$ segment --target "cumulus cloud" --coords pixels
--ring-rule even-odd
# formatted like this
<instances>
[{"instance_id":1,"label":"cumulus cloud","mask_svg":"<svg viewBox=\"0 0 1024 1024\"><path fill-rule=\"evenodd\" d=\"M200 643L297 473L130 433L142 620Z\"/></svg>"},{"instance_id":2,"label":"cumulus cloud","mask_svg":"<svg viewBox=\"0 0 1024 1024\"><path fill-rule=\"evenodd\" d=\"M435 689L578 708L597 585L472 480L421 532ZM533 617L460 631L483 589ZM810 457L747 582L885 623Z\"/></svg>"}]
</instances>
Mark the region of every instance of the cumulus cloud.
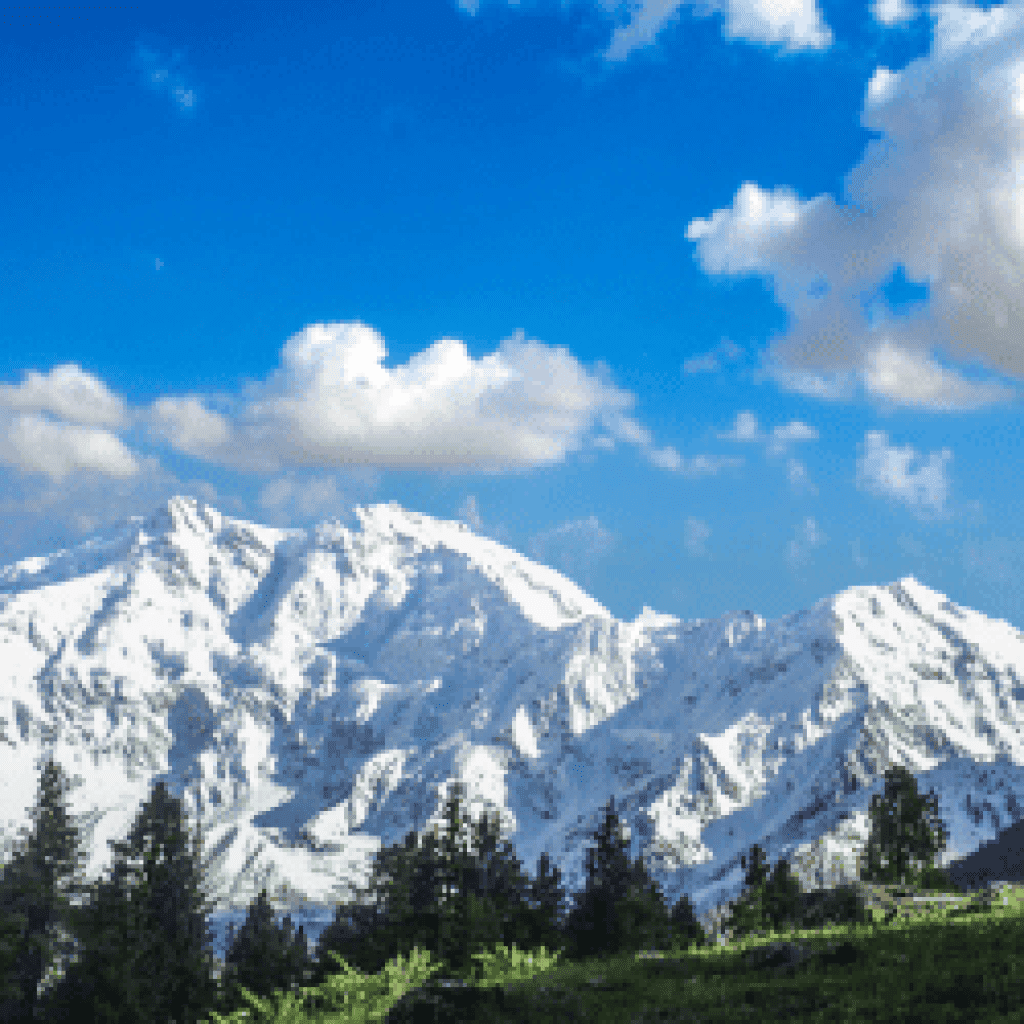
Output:
<instances>
[{"instance_id":1,"label":"cumulus cloud","mask_svg":"<svg viewBox=\"0 0 1024 1024\"><path fill-rule=\"evenodd\" d=\"M230 419L211 409L200 396L161 399L150 408L149 430L189 455L235 469L274 472L305 467L338 468L362 465L391 468L499 472L561 463L568 452L581 449L583 436L599 419L614 438L643 446L652 444L648 431L623 413L636 399L609 382L603 363L591 374L567 350L525 340L521 332L502 342L497 351L474 361L462 341L445 337L394 369L384 368L385 344L379 333L360 322L311 324L288 340L282 350L281 365L266 381L249 384Z\"/></svg>"},{"instance_id":2,"label":"cumulus cloud","mask_svg":"<svg viewBox=\"0 0 1024 1024\"><path fill-rule=\"evenodd\" d=\"M44 375L36 371L28 371L23 382L17 385L0 385L0 408L16 412L46 412L59 417L68 422L96 427L118 427L126 422L126 407L123 399L113 394L101 381L74 364L60 364Z\"/></svg>"},{"instance_id":3,"label":"cumulus cloud","mask_svg":"<svg viewBox=\"0 0 1024 1024\"><path fill-rule=\"evenodd\" d=\"M794 491L799 492L803 491L816 495L818 491L817 487L809 480L805 466L797 459L790 457L787 461L787 478Z\"/></svg>"},{"instance_id":4,"label":"cumulus cloud","mask_svg":"<svg viewBox=\"0 0 1024 1024\"><path fill-rule=\"evenodd\" d=\"M186 77L178 67L182 62L182 54L174 51L170 56L166 56L151 48L138 43L133 56L133 63L147 86L167 97L180 112L190 112L196 105L198 98L195 88L188 84Z\"/></svg>"},{"instance_id":5,"label":"cumulus cloud","mask_svg":"<svg viewBox=\"0 0 1024 1024\"><path fill-rule=\"evenodd\" d=\"M127 478L139 472L140 466L134 455L108 427L124 426L129 419L124 402L97 379L74 364L61 364L45 374L29 370L21 384L0 386L0 464L28 474L40 474L58 482L78 471L91 472L114 478Z\"/></svg>"},{"instance_id":6,"label":"cumulus cloud","mask_svg":"<svg viewBox=\"0 0 1024 1024\"><path fill-rule=\"evenodd\" d=\"M214 448L227 446L231 440L231 427L226 417L205 407L200 399L192 396L184 398L161 398L153 403L150 410L149 428L151 436L167 441L183 453L201 457L204 452Z\"/></svg>"},{"instance_id":7,"label":"cumulus cloud","mask_svg":"<svg viewBox=\"0 0 1024 1024\"><path fill-rule=\"evenodd\" d=\"M790 444L804 441L817 440L819 436L818 430L796 419L785 425L775 427L770 434L763 432L755 414L747 409L737 413L731 430L716 435L719 439L742 443L764 443L768 456L775 457L788 453ZM817 495L818 489L808 477L806 467L796 458L789 456L787 460L787 475L791 488L797 493L803 492Z\"/></svg>"},{"instance_id":8,"label":"cumulus cloud","mask_svg":"<svg viewBox=\"0 0 1024 1024\"><path fill-rule=\"evenodd\" d=\"M916 472L909 469L910 464L918 459L918 453L912 445L900 447L889 445L887 433L880 431L867 431L863 442L858 443L856 486L878 496L892 498L908 506L917 517L924 519L948 518L954 513L946 506L950 488L945 466L953 459L953 452L947 448L930 453L926 462Z\"/></svg>"},{"instance_id":9,"label":"cumulus cloud","mask_svg":"<svg viewBox=\"0 0 1024 1024\"><path fill-rule=\"evenodd\" d=\"M116 436L105 430L51 421L38 415L23 415L10 418L0 438L0 463L27 473L41 473L60 482L69 474L78 470L95 471L111 477L130 477L139 471L139 465L134 456Z\"/></svg>"},{"instance_id":10,"label":"cumulus cloud","mask_svg":"<svg viewBox=\"0 0 1024 1024\"><path fill-rule=\"evenodd\" d=\"M1016 390L999 384L969 381L955 370L943 368L930 354L935 345L954 358L977 361L987 370L1017 376L1024 374L1024 310L1019 299L1024 281L1024 197L1016 170L1022 156L1024 5L1014 3L984 11L958 2L934 6L934 49L899 73L880 67L867 85L861 123L883 136L869 143L862 161L846 177L847 206L824 194L804 202L786 185L767 192L748 180L736 191L731 206L690 222L685 236L695 243L695 257L707 274L771 277L777 300L791 311L792 331L773 342L761 357L768 371L782 386L828 399L849 398L857 380L869 395L897 405L940 411L969 410L1019 397ZM928 282L931 300L914 315L869 324L862 297L876 294L901 264L910 280Z\"/></svg>"},{"instance_id":11,"label":"cumulus cloud","mask_svg":"<svg viewBox=\"0 0 1024 1024\"><path fill-rule=\"evenodd\" d=\"M743 459L699 455L691 459L684 459L674 447L668 446L659 449L654 447L650 433L634 421L615 413L608 413L601 416L603 425L610 433L593 438L593 446L608 450L614 450L617 439L639 446L647 460L657 468L675 472L691 478L707 475L714 475L724 468L743 465Z\"/></svg>"}]
</instances>

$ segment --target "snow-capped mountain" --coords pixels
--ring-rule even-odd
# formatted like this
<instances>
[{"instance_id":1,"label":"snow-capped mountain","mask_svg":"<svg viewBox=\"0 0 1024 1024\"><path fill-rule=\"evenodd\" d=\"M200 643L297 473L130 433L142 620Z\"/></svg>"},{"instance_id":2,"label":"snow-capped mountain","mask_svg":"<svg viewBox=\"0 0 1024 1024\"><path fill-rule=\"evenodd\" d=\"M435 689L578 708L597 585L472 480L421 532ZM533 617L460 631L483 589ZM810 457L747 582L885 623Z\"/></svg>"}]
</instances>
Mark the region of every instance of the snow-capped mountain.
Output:
<instances>
[{"instance_id":1,"label":"snow-capped mountain","mask_svg":"<svg viewBox=\"0 0 1024 1024\"><path fill-rule=\"evenodd\" d=\"M6 862L29 816L48 752L79 785L67 797L94 880L113 862L107 839L123 839L159 777L202 825L214 926L240 921L261 887L314 938L355 886L367 884L376 850L441 823L450 785L465 782L472 819L495 810L525 869L533 876L541 851L549 852L570 892L585 885L585 852L609 795L630 829L632 856L641 855L672 904L684 889L704 918L743 888L740 855L758 841L773 861L785 855L806 889L853 879L869 828L867 809L891 763L909 766L924 793L934 788L950 835L943 863L970 853L1023 816L1016 795L1024 792L1024 636L1010 625L958 606L909 577L888 585L854 587L772 623L749 611L689 623L645 609L633 622L619 621L566 577L466 528L384 503L356 510L361 530L325 523L309 531L274 529L231 518L192 498L176 497L146 520L139 516L74 549L19 562L0 571L0 816Z\"/></svg>"}]
</instances>

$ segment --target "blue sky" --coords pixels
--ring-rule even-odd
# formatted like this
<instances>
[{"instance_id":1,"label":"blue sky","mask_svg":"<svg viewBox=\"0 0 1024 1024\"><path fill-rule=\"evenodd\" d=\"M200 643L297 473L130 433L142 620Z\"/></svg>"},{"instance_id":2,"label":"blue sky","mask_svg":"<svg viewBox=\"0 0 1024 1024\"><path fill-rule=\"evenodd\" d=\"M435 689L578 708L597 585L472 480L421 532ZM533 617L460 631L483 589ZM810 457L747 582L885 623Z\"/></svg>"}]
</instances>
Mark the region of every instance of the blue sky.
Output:
<instances>
[{"instance_id":1,"label":"blue sky","mask_svg":"<svg viewBox=\"0 0 1024 1024\"><path fill-rule=\"evenodd\" d=\"M1022 205L1014 167L1022 152L1024 6L735 0L715 4L442 0L377 4L247 3L5 9L0 15L4 84L0 99L0 517L0 563L57 549L183 492L213 503L225 513L285 527L351 517L352 505L392 500L427 515L458 520L570 575L618 617L631 620L646 606L693 620L749 608L773 619L853 585L887 583L908 573L964 604L1024 628L1024 541L1020 476Z\"/></svg>"}]
</instances>

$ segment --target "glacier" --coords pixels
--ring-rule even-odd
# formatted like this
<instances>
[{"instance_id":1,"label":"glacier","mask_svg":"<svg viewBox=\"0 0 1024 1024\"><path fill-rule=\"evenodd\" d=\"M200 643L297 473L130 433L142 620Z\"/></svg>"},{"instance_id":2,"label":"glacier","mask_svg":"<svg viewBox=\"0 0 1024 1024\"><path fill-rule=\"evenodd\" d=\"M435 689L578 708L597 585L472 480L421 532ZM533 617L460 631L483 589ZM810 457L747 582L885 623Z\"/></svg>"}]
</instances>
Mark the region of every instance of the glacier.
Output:
<instances>
[{"instance_id":1,"label":"glacier","mask_svg":"<svg viewBox=\"0 0 1024 1024\"><path fill-rule=\"evenodd\" d=\"M0 568L0 832L7 864L35 803L41 765L51 753L74 785L66 800L83 841L85 879L94 881L113 864L107 840L122 840L160 778L202 831L211 928L223 957L227 922L240 925L260 889L314 941L357 887L368 884L376 850L443 825L444 802L454 782L465 784L470 817L489 811L531 877L546 850L570 893L584 888L586 852L610 795L627 829L631 857L641 856L671 906L685 890L708 929L743 888L741 857L757 841L773 862L786 856L805 890L853 880L869 829L868 808L893 763L912 770L923 793L934 789L950 838L941 865L969 855L1021 817L1024 635L1008 624L956 604L909 576L885 585L853 587L776 621L745 611L686 622L647 608L631 622L620 621L567 577L459 523L422 516L393 503L356 507L357 528L327 521L307 530L273 528L227 516L195 498L177 496L147 517L134 516L74 547Z\"/></svg>"}]
</instances>

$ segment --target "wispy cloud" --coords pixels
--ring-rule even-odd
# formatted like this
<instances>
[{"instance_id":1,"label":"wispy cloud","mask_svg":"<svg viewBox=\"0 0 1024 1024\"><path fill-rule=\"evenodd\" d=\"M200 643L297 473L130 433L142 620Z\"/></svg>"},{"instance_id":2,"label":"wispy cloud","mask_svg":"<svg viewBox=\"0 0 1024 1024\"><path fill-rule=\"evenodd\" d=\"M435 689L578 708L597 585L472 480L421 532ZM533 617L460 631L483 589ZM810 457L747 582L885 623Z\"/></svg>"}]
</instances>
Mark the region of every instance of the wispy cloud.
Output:
<instances>
[{"instance_id":1,"label":"wispy cloud","mask_svg":"<svg viewBox=\"0 0 1024 1024\"><path fill-rule=\"evenodd\" d=\"M682 8L693 8L694 15L707 17L718 11L723 14L723 36L728 39L741 39L765 45L781 44L786 50L827 49L833 41L831 29L826 25L814 0L784 0L766 3L761 0L714 0L707 4L691 4L681 0L641 0L628 5L629 21L617 27L608 46L602 55L605 61L612 63L623 61L636 49L651 45L665 28L678 22ZM604 0L602 5L606 10L619 11L627 6L612 0Z\"/></svg>"},{"instance_id":2,"label":"wispy cloud","mask_svg":"<svg viewBox=\"0 0 1024 1024\"><path fill-rule=\"evenodd\" d=\"M827 544L828 538L822 531L813 517L807 516L796 529L794 538L789 541L786 548L786 557L792 569L798 569L804 566L808 560L812 551Z\"/></svg>"},{"instance_id":3,"label":"wispy cloud","mask_svg":"<svg viewBox=\"0 0 1024 1024\"><path fill-rule=\"evenodd\" d=\"M596 516L591 515L587 518L568 521L558 526L538 533L531 537L528 543L528 553L531 558L556 568L580 584L585 583L593 563L613 548L615 541L613 535L600 524Z\"/></svg>"},{"instance_id":4,"label":"wispy cloud","mask_svg":"<svg viewBox=\"0 0 1024 1024\"><path fill-rule=\"evenodd\" d=\"M654 46L667 28L679 23L684 10L696 17L709 17L716 13L724 14L722 30L724 38L742 40L765 46L778 46L788 53L809 50L827 50L833 42L833 33L824 20L815 0L780 0L773 2L756 0L627 0L592 0L592 6L615 24L610 41L599 57L607 65L621 64L635 51ZM487 6L505 5L530 10L547 10L543 5L523 5L520 0L502 0L486 5L480 0L457 0L458 9L471 16L476 16ZM883 0L887 14L893 0ZM570 0L561 0L563 9L569 5Z\"/></svg>"},{"instance_id":5,"label":"wispy cloud","mask_svg":"<svg viewBox=\"0 0 1024 1024\"><path fill-rule=\"evenodd\" d=\"M186 74L180 66L183 61L183 54L179 51L174 51L168 56L137 42L133 56L133 64L140 73L143 81L149 88L166 96L180 112L187 113L194 109L198 100L197 90L188 82Z\"/></svg>"},{"instance_id":6,"label":"wispy cloud","mask_svg":"<svg viewBox=\"0 0 1024 1024\"><path fill-rule=\"evenodd\" d=\"M684 525L684 547L690 555L701 557L708 555L704 545L712 533L707 523L693 516L688 516Z\"/></svg>"},{"instance_id":7,"label":"wispy cloud","mask_svg":"<svg viewBox=\"0 0 1024 1024\"><path fill-rule=\"evenodd\" d=\"M761 430L756 414L748 410L743 410L736 415L732 430L715 434L719 439L742 443L763 443L769 457L776 457L787 454L791 444L819 439L819 433L817 429L802 422L794 420L787 424L775 427L769 435ZM818 493L816 487L808 477L806 467L796 458L789 456L786 463L788 480L794 492Z\"/></svg>"},{"instance_id":8,"label":"wispy cloud","mask_svg":"<svg viewBox=\"0 0 1024 1024\"><path fill-rule=\"evenodd\" d=\"M722 367L720 356L734 362L743 355L744 350L729 339L723 339L716 348L706 353L691 357L683 363L682 372L687 375L698 373L711 373L718 372Z\"/></svg>"}]
</instances>

